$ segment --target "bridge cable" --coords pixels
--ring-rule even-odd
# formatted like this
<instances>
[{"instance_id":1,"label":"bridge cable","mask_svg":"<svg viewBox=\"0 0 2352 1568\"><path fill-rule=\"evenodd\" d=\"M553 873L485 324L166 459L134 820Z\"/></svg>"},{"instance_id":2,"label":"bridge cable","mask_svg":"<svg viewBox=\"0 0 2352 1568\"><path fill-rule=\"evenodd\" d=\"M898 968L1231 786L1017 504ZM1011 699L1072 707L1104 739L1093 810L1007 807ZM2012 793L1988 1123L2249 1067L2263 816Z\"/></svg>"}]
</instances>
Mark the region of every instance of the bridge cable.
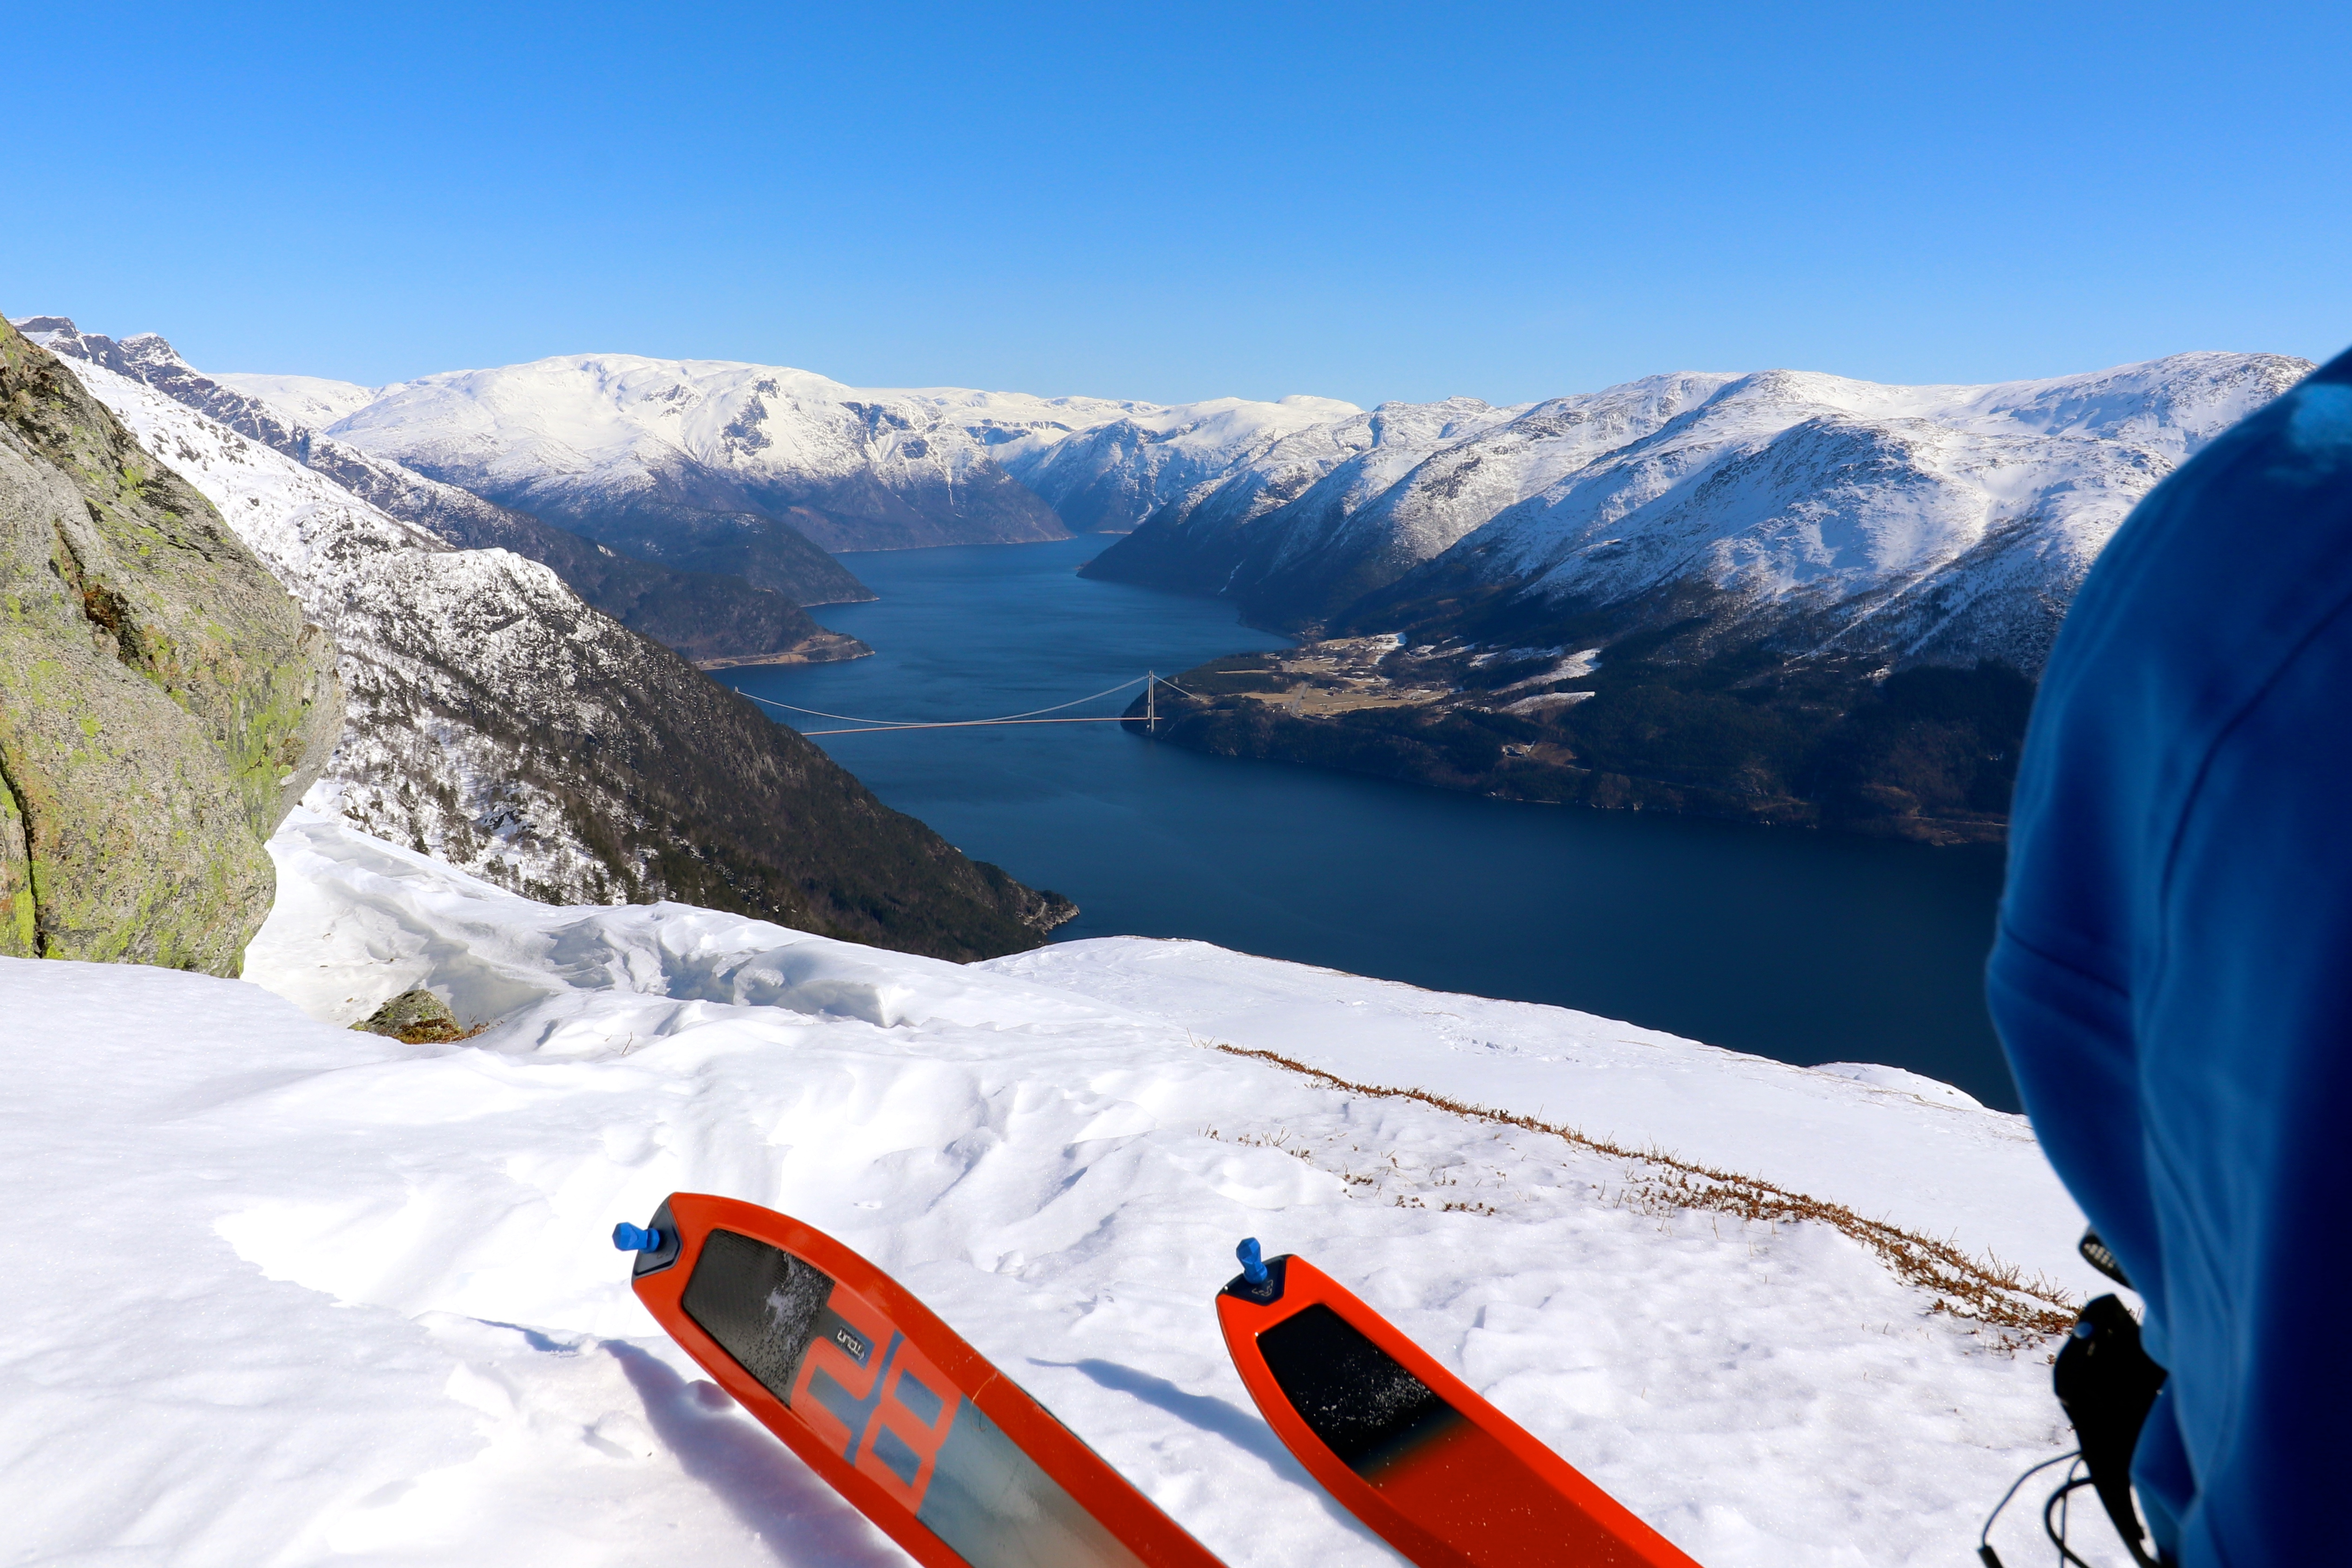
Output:
<instances>
[{"instance_id":1,"label":"bridge cable","mask_svg":"<svg viewBox=\"0 0 2352 1568\"><path fill-rule=\"evenodd\" d=\"M747 692L738 693L762 704L790 711L859 724L901 729L915 729L937 727L961 727L1024 720L1097 700L1141 683L1149 678L1138 677L1088 696L1048 707L988 720L933 721L883 721L833 713L791 705Z\"/></svg>"}]
</instances>

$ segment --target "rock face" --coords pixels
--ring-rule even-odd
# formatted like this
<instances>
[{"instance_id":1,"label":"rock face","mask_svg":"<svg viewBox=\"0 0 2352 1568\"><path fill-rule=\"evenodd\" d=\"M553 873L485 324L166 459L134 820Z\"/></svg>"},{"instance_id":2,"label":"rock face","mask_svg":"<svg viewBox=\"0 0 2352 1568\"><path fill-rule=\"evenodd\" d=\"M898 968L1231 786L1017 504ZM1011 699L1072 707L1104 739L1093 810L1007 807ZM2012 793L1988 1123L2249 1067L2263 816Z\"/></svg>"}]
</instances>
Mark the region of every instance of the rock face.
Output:
<instances>
[{"instance_id":1,"label":"rock face","mask_svg":"<svg viewBox=\"0 0 2352 1568\"><path fill-rule=\"evenodd\" d=\"M812 546L797 551L791 566L759 586L734 576L680 569L624 554L528 513L503 507L322 434L309 420L335 411L313 397L285 409L194 370L162 336L144 332L121 341L79 331L68 317L22 318L17 327L51 351L141 382L239 434L317 471L394 518L423 527L460 549L504 548L549 566L587 602L633 629L698 661L731 664L827 662L867 654L865 645L816 625L802 605L869 600L874 596L845 569Z\"/></svg>"},{"instance_id":2,"label":"rock face","mask_svg":"<svg viewBox=\"0 0 2352 1568\"><path fill-rule=\"evenodd\" d=\"M342 721L333 647L196 490L159 462L47 353L0 322L0 954L152 963L233 976L275 893L263 840L323 768Z\"/></svg>"},{"instance_id":3,"label":"rock face","mask_svg":"<svg viewBox=\"0 0 2352 1568\"><path fill-rule=\"evenodd\" d=\"M310 801L376 836L446 861L512 890L559 903L622 903L673 899L861 942L961 961L1028 947L1074 910L959 853L921 823L888 809L816 747L676 656L584 604L551 569L503 549L454 550L438 535L385 514L319 471L215 422L144 382L75 362L88 389L206 497L338 644L350 710L341 744Z\"/></svg>"}]
</instances>

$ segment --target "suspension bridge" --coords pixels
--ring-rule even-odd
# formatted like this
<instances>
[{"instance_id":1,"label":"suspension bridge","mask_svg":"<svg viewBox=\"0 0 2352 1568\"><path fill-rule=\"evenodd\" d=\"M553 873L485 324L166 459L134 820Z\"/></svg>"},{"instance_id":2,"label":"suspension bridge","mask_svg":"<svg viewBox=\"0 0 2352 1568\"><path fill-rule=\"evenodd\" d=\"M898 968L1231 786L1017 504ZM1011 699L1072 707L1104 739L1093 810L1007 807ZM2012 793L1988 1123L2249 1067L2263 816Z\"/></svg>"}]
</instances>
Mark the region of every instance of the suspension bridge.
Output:
<instances>
[{"instance_id":1,"label":"suspension bridge","mask_svg":"<svg viewBox=\"0 0 2352 1568\"><path fill-rule=\"evenodd\" d=\"M1158 690L1163 687L1189 698L1194 695L1150 670L1144 676L1134 678L1104 690L1045 708L994 717L948 721L902 721L872 719L834 713L792 705L748 692L739 693L767 707L791 713L845 723L855 728L820 730L803 729L800 732L810 737L893 731L1013 725L1143 722L1149 734L1156 732ZM1144 688L1145 712L1138 718L1128 715L1048 717L1139 687Z\"/></svg>"}]
</instances>

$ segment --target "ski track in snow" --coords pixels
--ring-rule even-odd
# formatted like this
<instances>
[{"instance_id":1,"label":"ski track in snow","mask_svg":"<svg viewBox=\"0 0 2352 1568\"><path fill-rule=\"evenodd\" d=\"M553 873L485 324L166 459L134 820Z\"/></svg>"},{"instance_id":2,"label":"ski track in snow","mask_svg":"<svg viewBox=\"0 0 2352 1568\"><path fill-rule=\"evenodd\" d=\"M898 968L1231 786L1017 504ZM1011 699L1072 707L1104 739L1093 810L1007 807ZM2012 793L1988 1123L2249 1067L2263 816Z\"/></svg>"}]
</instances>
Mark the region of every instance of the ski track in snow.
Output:
<instances>
[{"instance_id":1,"label":"ski track in snow","mask_svg":"<svg viewBox=\"0 0 2352 1568\"><path fill-rule=\"evenodd\" d=\"M298 812L274 841L281 893L240 983L137 967L0 960L16 1254L0 1319L0 1496L21 1563L883 1564L902 1555L708 1382L639 1308L607 1233L677 1189L720 1193L784 1208L889 1269L1231 1563L1365 1565L1397 1560L1323 1497L1256 1415L1222 1347L1211 1303L1243 1235L1315 1259L1709 1567L1962 1563L1983 1513L2017 1470L2062 1448L2043 1352L2000 1353L1831 1229L1641 1213L1617 1200L1623 1167L1556 1139L1337 1090L1202 1043L1271 1047L1367 1081L1424 1085L1759 1173L1998 1251L2084 1294L2097 1287L2069 1247L2078 1222L2021 1121L1861 1068L1811 1073L1558 1008L1447 995L1181 942L1107 938L960 968L676 904L612 908L538 905L312 812ZM416 983L495 1026L466 1045L406 1046L339 1027ZM1996 1539L2026 1545L2025 1510Z\"/></svg>"}]
</instances>

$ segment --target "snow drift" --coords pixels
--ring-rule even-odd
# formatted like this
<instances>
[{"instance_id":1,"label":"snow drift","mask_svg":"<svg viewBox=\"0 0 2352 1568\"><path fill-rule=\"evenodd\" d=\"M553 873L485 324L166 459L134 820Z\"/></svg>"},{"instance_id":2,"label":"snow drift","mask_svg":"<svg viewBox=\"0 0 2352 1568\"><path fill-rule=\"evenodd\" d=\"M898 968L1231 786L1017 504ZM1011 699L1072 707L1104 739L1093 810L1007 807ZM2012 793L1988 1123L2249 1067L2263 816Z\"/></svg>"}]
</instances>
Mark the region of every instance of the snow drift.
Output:
<instances>
[{"instance_id":1,"label":"snow drift","mask_svg":"<svg viewBox=\"0 0 2352 1568\"><path fill-rule=\"evenodd\" d=\"M239 983L120 966L0 961L12 1119L1 1152L25 1234L0 1317L0 1501L32 1559L247 1563L890 1563L898 1553L701 1378L639 1310L605 1233L676 1188L728 1193L801 1215L887 1267L1223 1558L1237 1564L1394 1561L1321 1497L1254 1415L1220 1345L1210 1303L1242 1235L1315 1258L1709 1567L1956 1562L2009 1477L2062 1447L2042 1356L1950 1314L1830 1227L1754 1224L1647 1201L1628 1162L1411 1100L1361 1094L1214 1047L1270 1048L1360 1080L1422 1085L1756 1173L2092 1288L2069 1247L2078 1222L2019 1119L1863 1080L1780 1066L1566 1010L1450 996L1177 942L1113 938L959 968L675 904L613 910L538 904L306 812L274 840L282 895ZM407 1047L337 1026L420 983L489 1027L466 1045Z\"/></svg>"}]
</instances>

